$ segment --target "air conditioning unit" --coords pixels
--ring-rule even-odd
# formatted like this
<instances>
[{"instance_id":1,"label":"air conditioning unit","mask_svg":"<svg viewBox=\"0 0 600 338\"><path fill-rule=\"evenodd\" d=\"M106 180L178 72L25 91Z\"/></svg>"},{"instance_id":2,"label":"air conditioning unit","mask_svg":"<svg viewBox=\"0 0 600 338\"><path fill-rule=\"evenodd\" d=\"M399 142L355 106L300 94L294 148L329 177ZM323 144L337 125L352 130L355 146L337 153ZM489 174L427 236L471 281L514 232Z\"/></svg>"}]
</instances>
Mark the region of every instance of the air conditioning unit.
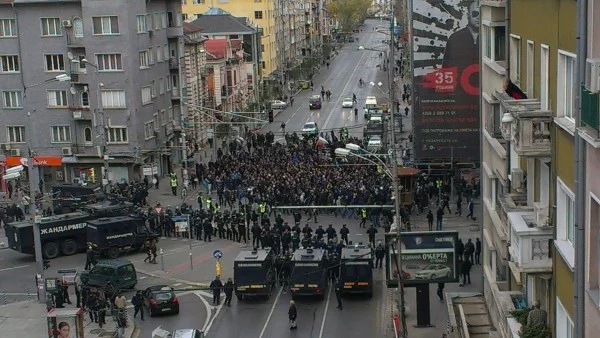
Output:
<instances>
[{"instance_id":1,"label":"air conditioning unit","mask_svg":"<svg viewBox=\"0 0 600 338\"><path fill-rule=\"evenodd\" d=\"M13 156L21 156L21 152L20 149L11 149L10 151L10 155Z\"/></svg>"},{"instance_id":2,"label":"air conditioning unit","mask_svg":"<svg viewBox=\"0 0 600 338\"><path fill-rule=\"evenodd\" d=\"M72 114L73 118L77 120L83 119L82 118L82 111L78 110L80 111L73 111Z\"/></svg>"},{"instance_id":3,"label":"air conditioning unit","mask_svg":"<svg viewBox=\"0 0 600 338\"><path fill-rule=\"evenodd\" d=\"M511 179L510 177L511 185L512 189L516 189L515 190L524 188L523 187L524 179L524 171L518 168L513 168L511 171Z\"/></svg>"},{"instance_id":4,"label":"air conditioning unit","mask_svg":"<svg viewBox=\"0 0 600 338\"><path fill-rule=\"evenodd\" d=\"M70 147L63 147L62 150L62 155L67 156L71 156L73 155L72 148Z\"/></svg>"},{"instance_id":5,"label":"air conditioning unit","mask_svg":"<svg viewBox=\"0 0 600 338\"><path fill-rule=\"evenodd\" d=\"M11 150L11 145L8 143L4 143L0 144L0 149L6 151L7 151Z\"/></svg>"},{"instance_id":6,"label":"air conditioning unit","mask_svg":"<svg viewBox=\"0 0 600 338\"><path fill-rule=\"evenodd\" d=\"M600 59L587 59L586 62L585 87L591 92L594 93L600 93Z\"/></svg>"},{"instance_id":7,"label":"air conditioning unit","mask_svg":"<svg viewBox=\"0 0 600 338\"><path fill-rule=\"evenodd\" d=\"M72 26L72 24L71 20L63 20L62 22L62 26L66 28L71 28Z\"/></svg>"}]
</instances>

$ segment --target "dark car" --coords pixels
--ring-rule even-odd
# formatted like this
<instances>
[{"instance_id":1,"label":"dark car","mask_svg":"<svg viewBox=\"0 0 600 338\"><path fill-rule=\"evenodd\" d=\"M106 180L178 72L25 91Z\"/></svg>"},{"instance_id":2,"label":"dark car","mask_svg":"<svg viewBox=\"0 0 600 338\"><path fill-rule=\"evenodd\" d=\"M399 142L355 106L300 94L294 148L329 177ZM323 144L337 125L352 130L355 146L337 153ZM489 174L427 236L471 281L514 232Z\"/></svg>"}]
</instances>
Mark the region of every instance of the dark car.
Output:
<instances>
[{"instance_id":1,"label":"dark car","mask_svg":"<svg viewBox=\"0 0 600 338\"><path fill-rule=\"evenodd\" d=\"M142 292L143 298L143 303L151 316L158 314L164 314L168 313L177 314L179 313L179 302L172 288L166 285L157 285L149 287Z\"/></svg>"}]
</instances>

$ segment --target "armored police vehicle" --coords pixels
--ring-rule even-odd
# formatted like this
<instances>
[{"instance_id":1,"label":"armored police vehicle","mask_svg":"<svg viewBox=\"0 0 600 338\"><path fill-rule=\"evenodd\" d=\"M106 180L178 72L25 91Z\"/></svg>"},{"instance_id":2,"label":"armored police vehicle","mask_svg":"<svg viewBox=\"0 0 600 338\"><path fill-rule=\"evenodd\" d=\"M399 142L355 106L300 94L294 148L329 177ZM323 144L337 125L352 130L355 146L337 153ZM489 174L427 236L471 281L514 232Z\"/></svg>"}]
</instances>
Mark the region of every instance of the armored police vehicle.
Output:
<instances>
[{"instance_id":1,"label":"armored police vehicle","mask_svg":"<svg viewBox=\"0 0 600 338\"><path fill-rule=\"evenodd\" d=\"M39 222L42 252L44 258L51 259L55 258L62 254L66 256L85 250L87 246L86 227L88 221L102 217L110 216L129 213L131 204L126 204L112 205L109 203L99 203L86 206L84 210L65 214L42 217ZM8 243L10 248L18 252L32 255L35 254L34 249L34 243L33 230L34 222L30 220L19 222L12 222L6 225L5 229Z\"/></svg>"},{"instance_id":2,"label":"armored police vehicle","mask_svg":"<svg viewBox=\"0 0 600 338\"><path fill-rule=\"evenodd\" d=\"M115 217L108 217L87 221L87 237L88 245L93 247L96 251L109 258L113 259L124 253L134 250L138 251L143 246L145 242L154 239L158 239L159 235L148 228L145 223L145 219L128 216L119 216Z\"/></svg>"},{"instance_id":3,"label":"armored police vehicle","mask_svg":"<svg viewBox=\"0 0 600 338\"><path fill-rule=\"evenodd\" d=\"M293 255L291 265L291 271L289 284L293 299L298 296L316 296L323 300L328 283L328 264L326 251L323 249L297 249Z\"/></svg>"},{"instance_id":4,"label":"armored police vehicle","mask_svg":"<svg viewBox=\"0 0 600 338\"><path fill-rule=\"evenodd\" d=\"M105 200L105 195L100 186L96 185L88 185L84 186L66 183L61 185L52 186L51 190L52 192L52 198L53 210L55 214L60 214L72 212L79 210L85 205Z\"/></svg>"},{"instance_id":5,"label":"armored police vehicle","mask_svg":"<svg viewBox=\"0 0 600 338\"><path fill-rule=\"evenodd\" d=\"M373 257L371 249L365 246L359 245L354 245L342 249L339 279L341 284L343 285L342 293L360 293L365 294L369 297L372 297L373 293Z\"/></svg>"},{"instance_id":6,"label":"armored police vehicle","mask_svg":"<svg viewBox=\"0 0 600 338\"><path fill-rule=\"evenodd\" d=\"M270 297L271 292L276 280L276 274L274 260L274 255L270 248L264 249L257 249L250 251L244 251L240 252L234 261L234 281L236 297L240 300L247 296L265 296Z\"/></svg>"}]
</instances>

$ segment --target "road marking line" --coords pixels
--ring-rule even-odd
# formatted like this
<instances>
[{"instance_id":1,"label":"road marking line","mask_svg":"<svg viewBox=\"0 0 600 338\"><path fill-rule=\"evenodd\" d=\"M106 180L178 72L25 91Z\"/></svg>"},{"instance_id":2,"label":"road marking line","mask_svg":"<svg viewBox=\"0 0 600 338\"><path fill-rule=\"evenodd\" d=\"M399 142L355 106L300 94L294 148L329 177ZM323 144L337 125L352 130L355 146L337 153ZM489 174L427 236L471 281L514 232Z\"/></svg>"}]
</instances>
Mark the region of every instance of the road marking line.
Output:
<instances>
[{"instance_id":1,"label":"road marking line","mask_svg":"<svg viewBox=\"0 0 600 338\"><path fill-rule=\"evenodd\" d=\"M208 331L206 329L208 325L209 325L212 314L211 307L207 300L198 292L197 291L193 293L200 298L203 303L207 311L207 315L205 319L205 322L202 328L203 333Z\"/></svg>"},{"instance_id":2,"label":"road marking line","mask_svg":"<svg viewBox=\"0 0 600 338\"><path fill-rule=\"evenodd\" d=\"M29 265L22 265L20 266L10 267L8 268L0 269L0 272L14 270L23 268L31 266Z\"/></svg>"},{"instance_id":3,"label":"road marking line","mask_svg":"<svg viewBox=\"0 0 600 338\"><path fill-rule=\"evenodd\" d=\"M184 284L182 283L177 283L173 284L173 286L179 286Z\"/></svg>"},{"instance_id":4,"label":"road marking line","mask_svg":"<svg viewBox=\"0 0 600 338\"><path fill-rule=\"evenodd\" d=\"M320 329L319 336L317 337L321 338L324 336L323 335L327 313L329 307L331 292L332 288L336 286L332 285L330 285L328 290L328 294L325 308Z\"/></svg>"},{"instance_id":5,"label":"road marking line","mask_svg":"<svg viewBox=\"0 0 600 338\"><path fill-rule=\"evenodd\" d=\"M282 293L283 288L280 288L273 304L270 311L265 323L259 336L259 338L261 338L263 337L270 320L277 305L278 300L280 297Z\"/></svg>"},{"instance_id":6,"label":"road marking line","mask_svg":"<svg viewBox=\"0 0 600 338\"><path fill-rule=\"evenodd\" d=\"M223 307L222 305L218 307L216 312L214 316L212 316L212 317L208 325L208 326L205 327L203 331L205 332L205 337L207 332L208 333L214 322L216 318L217 318L221 311Z\"/></svg>"},{"instance_id":7,"label":"road marking line","mask_svg":"<svg viewBox=\"0 0 600 338\"><path fill-rule=\"evenodd\" d=\"M148 276L141 276L136 279L141 280L148 278Z\"/></svg>"}]
</instances>

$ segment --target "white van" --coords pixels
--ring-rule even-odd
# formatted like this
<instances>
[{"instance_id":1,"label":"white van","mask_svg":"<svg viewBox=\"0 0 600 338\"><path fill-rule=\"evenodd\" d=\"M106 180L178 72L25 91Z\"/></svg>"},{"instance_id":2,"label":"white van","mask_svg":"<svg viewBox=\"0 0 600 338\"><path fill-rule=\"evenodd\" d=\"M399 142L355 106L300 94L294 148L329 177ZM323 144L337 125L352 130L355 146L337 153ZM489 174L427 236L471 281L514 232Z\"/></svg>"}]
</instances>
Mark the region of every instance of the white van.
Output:
<instances>
[{"instance_id":1,"label":"white van","mask_svg":"<svg viewBox=\"0 0 600 338\"><path fill-rule=\"evenodd\" d=\"M378 109L377 100L375 96L367 96L365 102L364 111L366 116L367 115L368 115L370 109Z\"/></svg>"}]
</instances>

